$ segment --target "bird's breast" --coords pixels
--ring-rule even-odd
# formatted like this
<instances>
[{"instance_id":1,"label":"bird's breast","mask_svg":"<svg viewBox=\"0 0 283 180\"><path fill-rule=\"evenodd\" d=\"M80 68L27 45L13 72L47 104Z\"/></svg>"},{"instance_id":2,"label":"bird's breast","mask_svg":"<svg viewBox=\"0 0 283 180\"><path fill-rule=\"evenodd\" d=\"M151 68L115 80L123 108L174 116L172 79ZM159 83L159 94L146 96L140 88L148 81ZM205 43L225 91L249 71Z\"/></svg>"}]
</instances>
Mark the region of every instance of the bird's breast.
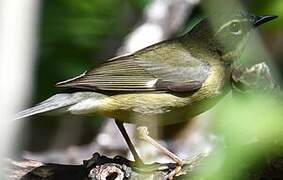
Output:
<instances>
[{"instance_id":1,"label":"bird's breast","mask_svg":"<svg viewBox=\"0 0 283 180\"><path fill-rule=\"evenodd\" d=\"M219 63L212 65L208 77L205 81L200 89L190 97L193 100L191 101L197 102L212 98L223 95L226 93L227 86L229 86L230 74L230 67L225 65L224 63L219 62Z\"/></svg>"}]
</instances>

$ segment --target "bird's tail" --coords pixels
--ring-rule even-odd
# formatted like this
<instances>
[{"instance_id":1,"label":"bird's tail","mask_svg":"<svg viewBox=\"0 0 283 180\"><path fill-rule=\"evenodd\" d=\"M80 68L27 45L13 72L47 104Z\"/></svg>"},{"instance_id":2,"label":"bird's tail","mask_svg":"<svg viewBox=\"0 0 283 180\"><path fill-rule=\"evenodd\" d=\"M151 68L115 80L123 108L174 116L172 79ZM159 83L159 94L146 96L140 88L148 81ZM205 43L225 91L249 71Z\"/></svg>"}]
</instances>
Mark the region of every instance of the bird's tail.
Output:
<instances>
[{"instance_id":1,"label":"bird's tail","mask_svg":"<svg viewBox=\"0 0 283 180\"><path fill-rule=\"evenodd\" d=\"M81 101L82 99L77 96L73 96L76 94L72 94L62 93L61 94L57 94L51 97L35 106L31 108L25 110L17 114L15 118L14 118L15 120L23 118L37 114L48 112L56 110L60 110L59 111L67 107L75 104Z\"/></svg>"}]
</instances>

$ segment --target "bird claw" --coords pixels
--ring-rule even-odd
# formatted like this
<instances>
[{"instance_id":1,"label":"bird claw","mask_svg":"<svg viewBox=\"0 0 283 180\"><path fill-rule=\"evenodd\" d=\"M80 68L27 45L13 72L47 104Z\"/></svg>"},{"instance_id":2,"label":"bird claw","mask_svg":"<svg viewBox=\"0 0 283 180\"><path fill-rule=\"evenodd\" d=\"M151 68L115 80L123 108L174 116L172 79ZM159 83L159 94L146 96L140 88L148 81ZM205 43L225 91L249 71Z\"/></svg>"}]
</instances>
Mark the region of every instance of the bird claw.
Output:
<instances>
[{"instance_id":1,"label":"bird claw","mask_svg":"<svg viewBox=\"0 0 283 180\"><path fill-rule=\"evenodd\" d=\"M142 140L146 140L146 137L149 135L148 128L144 126L139 126L141 127L137 127L137 130L138 138Z\"/></svg>"},{"instance_id":2,"label":"bird claw","mask_svg":"<svg viewBox=\"0 0 283 180\"><path fill-rule=\"evenodd\" d=\"M186 173L182 172L182 165L176 165L175 169L168 174L167 179L172 180L173 180L173 178L184 174Z\"/></svg>"}]
</instances>

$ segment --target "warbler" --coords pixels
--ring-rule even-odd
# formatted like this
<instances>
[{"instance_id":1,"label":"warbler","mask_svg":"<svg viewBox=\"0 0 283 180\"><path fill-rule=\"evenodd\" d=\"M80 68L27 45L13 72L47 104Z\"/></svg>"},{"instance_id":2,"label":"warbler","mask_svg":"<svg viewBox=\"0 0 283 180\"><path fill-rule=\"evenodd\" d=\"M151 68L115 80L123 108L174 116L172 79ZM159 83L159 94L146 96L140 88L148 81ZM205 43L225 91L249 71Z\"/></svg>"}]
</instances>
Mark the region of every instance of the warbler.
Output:
<instances>
[{"instance_id":1,"label":"warbler","mask_svg":"<svg viewBox=\"0 0 283 180\"><path fill-rule=\"evenodd\" d=\"M41 113L53 111L61 113L68 113L80 115L86 115L99 114L108 117L114 118L128 145L136 161L142 162L128 136L123 125L126 122L144 125L157 121L161 125L181 121L185 121L205 111L214 105L222 97L229 91L231 82L231 67L234 61L239 58L248 39L248 36L251 30L260 25L277 17L266 15L262 16L240 13L230 13L203 19L188 32L182 36L155 44L140 50L132 54L112 58L92 69L74 78L58 83L57 87L69 88L74 91L71 93L63 93L57 94L42 102L34 107L23 111L18 114L17 119ZM182 164L182 160L168 151L149 140L153 144L159 148L170 157L179 164Z\"/></svg>"}]
</instances>

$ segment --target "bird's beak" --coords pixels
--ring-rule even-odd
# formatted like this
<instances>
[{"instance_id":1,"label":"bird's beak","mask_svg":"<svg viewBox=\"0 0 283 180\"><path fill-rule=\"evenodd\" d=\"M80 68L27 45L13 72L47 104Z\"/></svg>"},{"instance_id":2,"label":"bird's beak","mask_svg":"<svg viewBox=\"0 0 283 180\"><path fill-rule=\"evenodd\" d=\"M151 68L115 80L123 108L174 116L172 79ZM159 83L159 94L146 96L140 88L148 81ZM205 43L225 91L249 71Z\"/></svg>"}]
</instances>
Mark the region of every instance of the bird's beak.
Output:
<instances>
[{"instance_id":1,"label":"bird's beak","mask_svg":"<svg viewBox=\"0 0 283 180\"><path fill-rule=\"evenodd\" d=\"M253 22L253 26L256 27L257 27L262 24L272 20L278 17L279 16L264 15L262 16L255 16Z\"/></svg>"}]
</instances>

